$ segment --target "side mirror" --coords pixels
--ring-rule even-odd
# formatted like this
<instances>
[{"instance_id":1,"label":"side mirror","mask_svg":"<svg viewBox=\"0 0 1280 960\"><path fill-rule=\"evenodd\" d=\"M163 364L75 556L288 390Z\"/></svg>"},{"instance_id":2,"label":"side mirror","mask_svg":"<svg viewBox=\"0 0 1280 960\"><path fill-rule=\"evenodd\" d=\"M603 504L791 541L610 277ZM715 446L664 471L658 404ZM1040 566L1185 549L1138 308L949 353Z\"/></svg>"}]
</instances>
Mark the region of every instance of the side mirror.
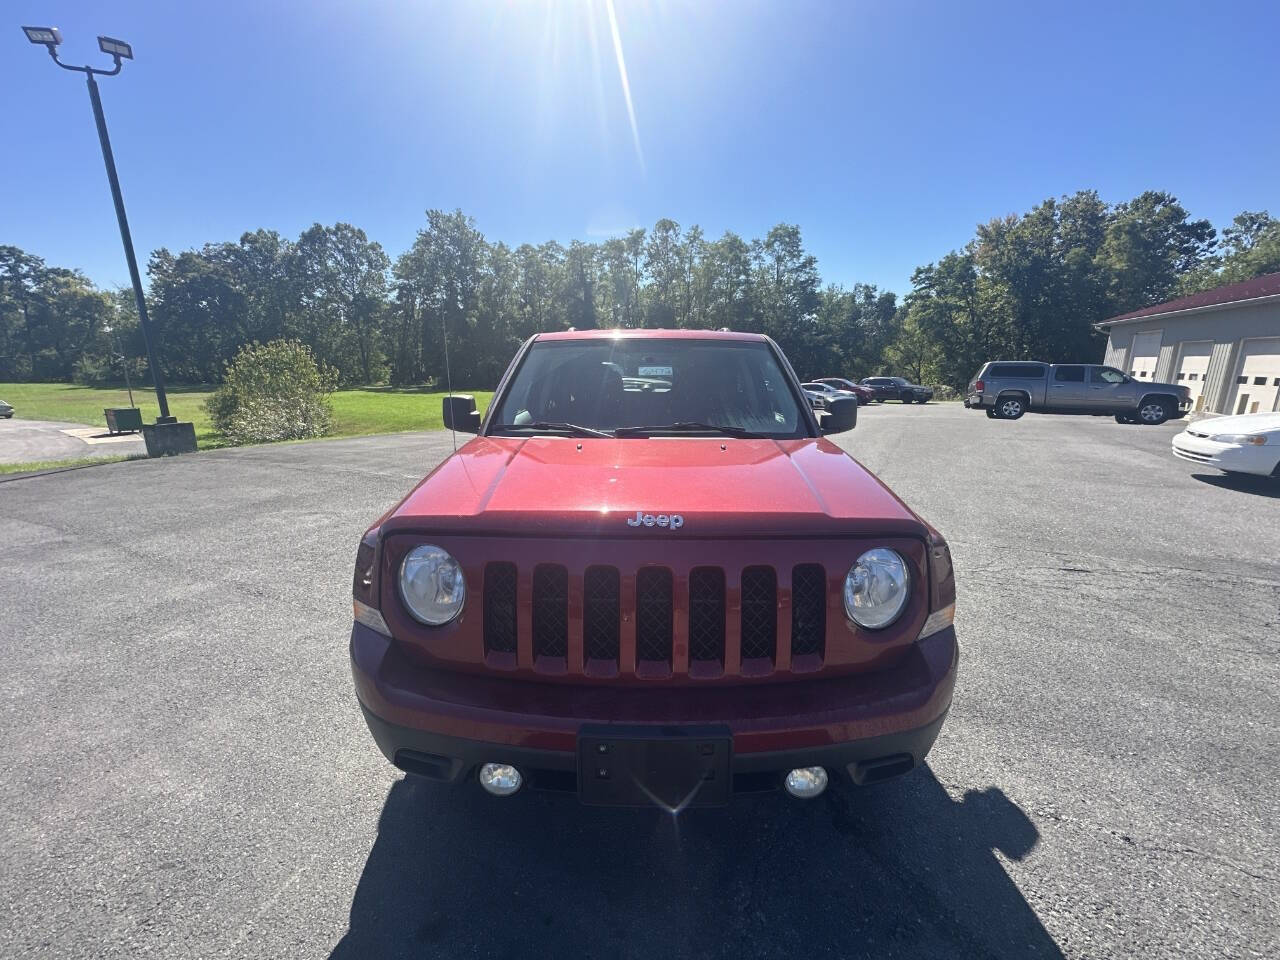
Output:
<instances>
[{"instance_id":1,"label":"side mirror","mask_svg":"<svg viewBox=\"0 0 1280 960\"><path fill-rule=\"evenodd\" d=\"M480 428L481 418L479 413L476 409L473 395L460 395L445 396L442 401L442 407L443 419L445 428L467 433L478 434Z\"/></svg>"},{"instance_id":2,"label":"side mirror","mask_svg":"<svg viewBox=\"0 0 1280 960\"><path fill-rule=\"evenodd\" d=\"M842 397L829 400L826 411L817 411L820 427L823 435L842 433L852 429L856 426L858 407L858 399L851 397Z\"/></svg>"}]
</instances>

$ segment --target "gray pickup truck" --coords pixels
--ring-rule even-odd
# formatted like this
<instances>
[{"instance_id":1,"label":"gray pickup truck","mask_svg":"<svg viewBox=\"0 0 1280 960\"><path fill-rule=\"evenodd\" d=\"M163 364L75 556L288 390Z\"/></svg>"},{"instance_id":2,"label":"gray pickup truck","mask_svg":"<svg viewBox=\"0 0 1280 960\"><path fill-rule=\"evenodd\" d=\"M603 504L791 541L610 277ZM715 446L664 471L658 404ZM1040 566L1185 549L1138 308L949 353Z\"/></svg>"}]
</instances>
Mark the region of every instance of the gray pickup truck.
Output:
<instances>
[{"instance_id":1,"label":"gray pickup truck","mask_svg":"<svg viewBox=\"0 0 1280 960\"><path fill-rule=\"evenodd\" d=\"M1155 425L1184 416L1190 408L1190 391L1184 386L1136 379L1108 366L1093 364L1054 364L1024 361L995 361L986 363L969 383L964 403L967 408L985 410L990 418L1017 419L1027 411L1047 413L1113 415L1117 422Z\"/></svg>"}]
</instances>

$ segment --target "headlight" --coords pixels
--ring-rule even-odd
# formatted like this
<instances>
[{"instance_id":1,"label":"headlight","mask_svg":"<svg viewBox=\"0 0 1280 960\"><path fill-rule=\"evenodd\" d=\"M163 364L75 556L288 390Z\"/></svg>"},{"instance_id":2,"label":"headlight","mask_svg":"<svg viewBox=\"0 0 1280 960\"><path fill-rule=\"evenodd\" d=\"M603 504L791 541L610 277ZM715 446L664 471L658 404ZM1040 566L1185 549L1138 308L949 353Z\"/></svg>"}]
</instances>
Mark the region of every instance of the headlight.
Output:
<instances>
[{"instance_id":1,"label":"headlight","mask_svg":"<svg viewBox=\"0 0 1280 960\"><path fill-rule=\"evenodd\" d=\"M905 607L909 594L909 573L905 561L897 552L886 548L876 548L862 554L846 576L844 587L844 602L847 615L856 623L867 629L882 629L895 621Z\"/></svg>"},{"instance_id":2,"label":"headlight","mask_svg":"<svg viewBox=\"0 0 1280 960\"><path fill-rule=\"evenodd\" d=\"M1211 441L1241 445L1264 445L1268 442L1266 435L1252 434L1223 434L1210 436Z\"/></svg>"},{"instance_id":3,"label":"headlight","mask_svg":"<svg viewBox=\"0 0 1280 960\"><path fill-rule=\"evenodd\" d=\"M425 544L413 548L405 557L401 566L399 584L401 598L413 617L426 625L441 626L453 620L462 610L465 599L465 584L463 572L455 558L438 546Z\"/></svg>"}]
</instances>

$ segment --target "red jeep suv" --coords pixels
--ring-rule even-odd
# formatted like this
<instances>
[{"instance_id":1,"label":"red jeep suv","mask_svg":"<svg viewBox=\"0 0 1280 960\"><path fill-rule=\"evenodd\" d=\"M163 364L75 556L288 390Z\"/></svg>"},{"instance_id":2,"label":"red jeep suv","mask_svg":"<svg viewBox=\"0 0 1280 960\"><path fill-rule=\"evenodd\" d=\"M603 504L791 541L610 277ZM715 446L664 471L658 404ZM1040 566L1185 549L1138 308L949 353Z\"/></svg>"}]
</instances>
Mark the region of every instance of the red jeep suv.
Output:
<instances>
[{"instance_id":1,"label":"red jeep suv","mask_svg":"<svg viewBox=\"0 0 1280 960\"><path fill-rule=\"evenodd\" d=\"M715 331L634 330L542 333L520 348L482 421L470 396L445 399L445 425L477 434L365 533L357 554L350 653L357 695L373 737L388 759L401 770L440 781L476 780L493 796L513 795L523 787L568 790L590 805L657 805L670 811L725 803L735 794L782 788L797 798L817 797L832 779L866 785L910 770L924 760L948 712L957 671L953 570L946 541L881 482L827 438L856 425L856 399L836 399L826 411L811 411L795 374L775 343L765 336Z\"/></svg>"}]
</instances>

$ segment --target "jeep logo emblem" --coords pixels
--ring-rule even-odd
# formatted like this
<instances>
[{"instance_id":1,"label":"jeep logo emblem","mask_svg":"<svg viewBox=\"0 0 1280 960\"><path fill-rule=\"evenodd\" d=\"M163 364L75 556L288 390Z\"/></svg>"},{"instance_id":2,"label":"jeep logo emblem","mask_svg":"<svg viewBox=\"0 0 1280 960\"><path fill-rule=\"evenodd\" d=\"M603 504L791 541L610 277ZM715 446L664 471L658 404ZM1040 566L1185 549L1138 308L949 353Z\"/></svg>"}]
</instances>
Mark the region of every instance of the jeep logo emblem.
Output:
<instances>
[{"instance_id":1,"label":"jeep logo emblem","mask_svg":"<svg viewBox=\"0 0 1280 960\"><path fill-rule=\"evenodd\" d=\"M629 527L664 527L672 529L680 529L684 524L684 516L677 514L662 514L654 515L637 511L634 518L627 518L626 522Z\"/></svg>"}]
</instances>

